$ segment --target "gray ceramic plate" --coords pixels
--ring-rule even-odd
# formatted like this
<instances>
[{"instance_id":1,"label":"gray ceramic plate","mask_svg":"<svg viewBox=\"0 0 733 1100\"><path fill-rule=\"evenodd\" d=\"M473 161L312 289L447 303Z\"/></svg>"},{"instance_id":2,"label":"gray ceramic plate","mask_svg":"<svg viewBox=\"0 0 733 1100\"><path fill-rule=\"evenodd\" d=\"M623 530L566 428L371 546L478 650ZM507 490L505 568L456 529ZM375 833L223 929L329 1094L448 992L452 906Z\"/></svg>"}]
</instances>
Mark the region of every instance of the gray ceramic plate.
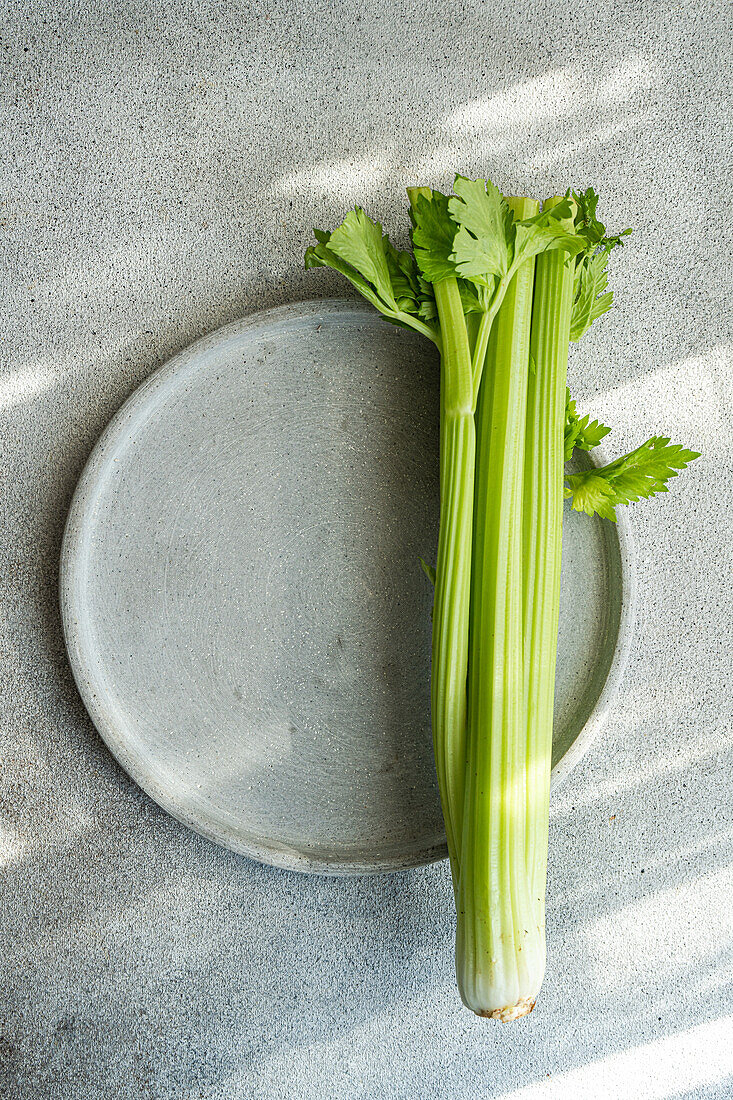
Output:
<instances>
[{"instance_id":1,"label":"gray ceramic plate","mask_svg":"<svg viewBox=\"0 0 733 1100\"><path fill-rule=\"evenodd\" d=\"M252 316L201 340L151 376L116 415L93 452L75 494L64 539L61 567L62 615L71 664L82 697L102 737L123 767L160 805L196 831L232 849L282 867L326 873L384 871L426 863L446 854L432 759L429 716L430 588L417 559L434 560L438 519L438 362L426 341L384 323L376 314L347 300L301 303ZM578 760L603 720L619 680L631 630L633 592L628 529L568 513L565 536L553 775L556 782Z\"/></svg>"}]
</instances>

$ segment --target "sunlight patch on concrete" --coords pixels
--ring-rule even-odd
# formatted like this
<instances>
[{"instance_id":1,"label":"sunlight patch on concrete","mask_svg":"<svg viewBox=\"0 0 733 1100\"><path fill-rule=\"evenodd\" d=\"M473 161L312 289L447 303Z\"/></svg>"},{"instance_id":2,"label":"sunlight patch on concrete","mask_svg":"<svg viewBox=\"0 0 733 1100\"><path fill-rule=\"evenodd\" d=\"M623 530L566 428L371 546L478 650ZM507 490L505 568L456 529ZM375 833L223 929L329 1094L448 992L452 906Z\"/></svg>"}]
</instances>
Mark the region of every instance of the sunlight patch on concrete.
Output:
<instances>
[{"instance_id":1,"label":"sunlight patch on concrete","mask_svg":"<svg viewBox=\"0 0 733 1100\"><path fill-rule=\"evenodd\" d=\"M49 367L29 366L10 373L0 380L0 410L13 407L33 398L50 388L56 380L57 376L56 372Z\"/></svg>"},{"instance_id":2,"label":"sunlight patch on concrete","mask_svg":"<svg viewBox=\"0 0 733 1100\"><path fill-rule=\"evenodd\" d=\"M605 1100L631 1100L642 1097L646 1100L668 1100L704 1086L720 1084L733 1075L733 1015L703 1024L678 1034L633 1047L572 1070L504 1094L500 1100L588 1100L592 1097L601 1097Z\"/></svg>"}]
</instances>

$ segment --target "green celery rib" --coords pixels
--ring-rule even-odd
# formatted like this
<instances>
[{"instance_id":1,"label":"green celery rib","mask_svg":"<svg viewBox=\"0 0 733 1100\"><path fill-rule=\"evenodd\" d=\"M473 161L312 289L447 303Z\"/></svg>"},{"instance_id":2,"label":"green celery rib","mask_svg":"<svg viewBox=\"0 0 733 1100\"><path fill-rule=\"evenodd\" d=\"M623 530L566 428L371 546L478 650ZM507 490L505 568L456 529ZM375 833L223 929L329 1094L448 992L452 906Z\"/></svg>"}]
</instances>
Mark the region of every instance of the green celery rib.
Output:
<instances>
[{"instance_id":1,"label":"green celery rib","mask_svg":"<svg viewBox=\"0 0 733 1100\"><path fill-rule=\"evenodd\" d=\"M433 284L441 334L440 433L440 521L433 614L431 702L434 754L454 886L457 890L465 757L466 695L468 652L468 632L475 453L472 362L467 328L456 278L447 278ZM430 188L407 188L410 201L413 206L419 194L432 198Z\"/></svg>"},{"instance_id":2,"label":"green celery rib","mask_svg":"<svg viewBox=\"0 0 733 1100\"><path fill-rule=\"evenodd\" d=\"M466 689L468 654L468 631L475 452L475 428L471 405L471 359L465 322L456 280L447 278L434 287L442 334L441 387L440 523L433 618L431 706L435 760L454 883L457 881L465 758Z\"/></svg>"},{"instance_id":3,"label":"green celery rib","mask_svg":"<svg viewBox=\"0 0 733 1100\"><path fill-rule=\"evenodd\" d=\"M530 348L537 370L529 377L524 474L524 574L523 578L525 685L527 703L526 754L528 763L527 798L526 860L533 887L533 896L544 928L555 673L558 627L562 536L564 437L567 368L573 293L573 266L562 251L546 253L537 258ZM562 201L559 196L544 201L545 210Z\"/></svg>"},{"instance_id":4,"label":"green celery rib","mask_svg":"<svg viewBox=\"0 0 733 1100\"><path fill-rule=\"evenodd\" d=\"M532 309L534 260L521 266L509 286L491 331L477 413L478 454L476 476L470 618L467 755L463 833L460 857L456 967L461 996L468 1007L480 1015L511 1019L531 1011L544 974L544 941L538 907L534 901L526 863L526 711L524 699L522 521L524 443ZM517 218L532 217L540 207L534 199L507 199Z\"/></svg>"}]
</instances>

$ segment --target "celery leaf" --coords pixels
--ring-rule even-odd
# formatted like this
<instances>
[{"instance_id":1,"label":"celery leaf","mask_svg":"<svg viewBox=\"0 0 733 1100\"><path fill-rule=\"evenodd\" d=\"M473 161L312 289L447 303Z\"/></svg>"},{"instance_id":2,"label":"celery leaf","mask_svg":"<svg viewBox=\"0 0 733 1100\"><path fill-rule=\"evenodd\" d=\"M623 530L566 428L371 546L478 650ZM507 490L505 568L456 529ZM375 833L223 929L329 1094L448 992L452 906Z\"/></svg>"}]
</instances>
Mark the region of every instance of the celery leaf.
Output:
<instances>
[{"instance_id":1,"label":"celery leaf","mask_svg":"<svg viewBox=\"0 0 733 1100\"><path fill-rule=\"evenodd\" d=\"M588 451L599 445L603 438L610 432L610 428L596 420L590 421L589 414L581 418L577 413L575 401L571 397L570 392L566 388L566 413L564 433L564 461L569 461L575 449Z\"/></svg>"},{"instance_id":2,"label":"celery leaf","mask_svg":"<svg viewBox=\"0 0 733 1100\"><path fill-rule=\"evenodd\" d=\"M587 242L586 252L578 259L575 273L574 300L570 337L573 342L577 342L597 319L610 310L613 300L613 293L607 290L608 280L607 271L608 255L614 248L624 245L623 238L631 233L631 229L627 229L616 235L607 235L605 226L597 217L598 194L590 186L585 192L572 192L576 208L574 223L575 232Z\"/></svg>"},{"instance_id":3,"label":"celery leaf","mask_svg":"<svg viewBox=\"0 0 733 1100\"><path fill-rule=\"evenodd\" d=\"M397 310L397 306L391 280L381 225L371 220L359 206L347 214L342 224L331 233L328 248L370 282L386 305Z\"/></svg>"},{"instance_id":4,"label":"celery leaf","mask_svg":"<svg viewBox=\"0 0 733 1100\"><path fill-rule=\"evenodd\" d=\"M422 570L427 578L434 587L436 583L436 569L428 563L421 556L419 559Z\"/></svg>"},{"instance_id":5,"label":"celery leaf","mask_svg":"<svg viewBox=\"0 0 733 1100\"><path fill-rule=\"evenodd\" d=\"M463 310L466 315L473 313L480 313L484 311L484 307L483 300L480 298L476 288L469 282L462 279L458 279L458 286Z\"/></svg>"},{"instance_id":6,"label":"celery leaf","mask_svg":"<svg viewBox=\"0 0 733 1100\"><path fill-rule=\"evenodd\" d=\"M606 479L597 475L596 471L585 471L580 474L568 477L564 492L566 498L572 498L572 506L573 510L585 513L590 516L597 515L616 523L615 505L620 502L616 500L614 488Z\"/></svg>"},{"instance_id":7,"label":"celery leaf","mask_svg":"<svg viewBox=\"0 0 733 1100\"><path fill-rule=\"evenodd\" d=\"M567 200L528 219L520 220L515 223L512 247L512 261L517 264L546 251L560 249L574 255L586 248L584 239L562 225L562 221L569 218L573 212Z\"/></svg>"},{"instance_id":8,"label":"celery leaf","mask_svg":"<svg viewBox=\"0 0 733 1100\"><path fill-rule=\"evenodd\" d=\"M455 278L457 273L452 257L456 228L448 213L448 198L440 192L433 190L431 198L423 194L417 194L412 213L413 220L412 239L416 262L423 277L427 282L433 283L445 278Z\"/></svg>"},{"instance_id":9,"label":"celery leaf","mask_svg":"<svg viewBox=\"0 0 733 1100\"><path fill-rule=\"evenodd\" d=\"M436 319L436 312L432 286L421 277L412 253L395 249L379 223L373 221L358 207L348 213L341 226L332 232L314 229L317 244L308 248L305 255L305 268L328 267L345 276L360 294L392 323L400 327L417 330L438 344L440 339Z\"/></svg>"},{"instance_id":10,"label":"celery leaf","mask_svg":"<svg viewBox=\"0 0 733 1100\"><path fill-rule=\"evenodd\" d=\"M565 496L572 498L572 508L590 515L598 514L613 521L617 520L614 508L667 491L667 481L699 457L699 453L671 443L668 437L652 437L635 450L605 466L568 476L566 480Z\"/></svg>"},{"instance_id":11,"label":"celery leaf","mask_svg":"<svg viewBox=\"0 0 733 1100\"><path fill-rule=\"evenodd\" d=\"M414 255L410 252L397 250L385 234L383 241L393 292L400 310L417 316L429 321L437 319L437 312L432 285L422 278L418 270Z\"/></svg>"},{"instance_id":12,"label":"celery leaf","mask_svg":"<svg viewBox=\"0 0 733 1100\"><path fill-rule=\"evenodd\" d=\"M507 273L511 261L510 246L513 234L513 220L512 215L502 195L491 181L480 179L473 181L458 174L454 185L455 195L448 200L448 209L451 217L458 227L455 237L454 258L458 274L462 277L486 286L491 287Z\"/></svg>"},{"instance_id":13,"label":"celery leaf","mask_svg":"<svg viewBox=\"0 0 733 1100\"><path fill-rule=\"evenodd\" d=\"M448 201L449 213L458 226L453 257L460 276L490 290L520 264L534 256L551 249L562 249L575 255L587 247L585 239L567 229L561 222L572 217L572 208L568 200L529 219L515 220L504 198L490 180L471 180L457 175L455 185L456 195ZM483 295L483 300L487 306L491 299Z\"/></svg>"},{"instance_id":14,"label":"celery leaf","mask_svg":"<svg viewBox=\"0 0 733 1100\"><path fill-rule=\"evenodd\" d=\"M623 237L627 236L632 232L629 227L618 234L607 236L605 225L597 218L596 211L599 197L591 186L583 192L571 192L577 208L574 223L575 232L586 238L590 250L600 246L608 253L615 247L623 245Z\"/></svg>"},{"instance_id":15,"label":"celery leaf","mask_svg":"<svg viewBox=\"0 0 733 1100\"><path fill-rule=\"evenodd\" d=\"M589 328L591 324L610 309L613 301L613 292L607 291L608 279L607 274L608 252L599 252L594 255L583 257L576 267L573 311L571 319L570 340L576 343Z\"/></svg>"},{"instance_id":16,"label":"celery leaf","mask_svg":"<svg viewBox=\"0 0 733 1100\"><path fill-rule=\"evenodd\" d=\"M305 268L327 267L337 271L348 279L359 293L380 311L383 312L384 306L380 298L362 275L330 249L327 242L329 235L321 231L314 231L319 243L307 249L305 255Z\"/></svg>"}]
</instances>

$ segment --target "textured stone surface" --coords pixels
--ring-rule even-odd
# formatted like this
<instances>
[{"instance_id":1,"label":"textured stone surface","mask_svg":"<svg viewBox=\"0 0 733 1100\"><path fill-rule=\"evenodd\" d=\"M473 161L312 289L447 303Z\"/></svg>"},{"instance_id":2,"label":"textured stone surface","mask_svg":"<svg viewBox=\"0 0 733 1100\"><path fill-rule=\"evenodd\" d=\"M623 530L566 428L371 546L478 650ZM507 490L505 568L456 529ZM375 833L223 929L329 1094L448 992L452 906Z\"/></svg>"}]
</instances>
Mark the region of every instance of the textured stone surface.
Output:
<instances>
[{"instance_id":1,"label":"textured stone surface","mask_svg":"<svg viewBox=\"0 0 733 1100\"><path fill-rule=\"evenodd\" d=\"M730 416L729 21L724 3L621 2L598 12L595 3L357 4L9 3L2 3L2 382L2 900L1 1088L15 1100L344 1098L725 1098L733 1092L730 733ZM343 290L327 273L303 273L300 258L312 224L328 224L359 200L396 232L403 226L401 188L416 181L448 186L455 168L488 173L506 190L544 194L572 184L596 184L611 224L636 227L630 247L612 261L618 307L574 351L569 373L580 406L615 426L607 450L616 454L653 431L671 434L705 453L666 497L636 506L640 620L624 695L603 738L554 799L549 904L550 973L534 1015L505 1028L472 1018L459 1004L451 971L452 905L446 866L374 879L327 881L263 868L186 832L130 783L101 744L82 708L65 661L55 595L60 537L73 486L100 430L139 381L193 338L257 307Z\"/></svg>"}]
</instances>

